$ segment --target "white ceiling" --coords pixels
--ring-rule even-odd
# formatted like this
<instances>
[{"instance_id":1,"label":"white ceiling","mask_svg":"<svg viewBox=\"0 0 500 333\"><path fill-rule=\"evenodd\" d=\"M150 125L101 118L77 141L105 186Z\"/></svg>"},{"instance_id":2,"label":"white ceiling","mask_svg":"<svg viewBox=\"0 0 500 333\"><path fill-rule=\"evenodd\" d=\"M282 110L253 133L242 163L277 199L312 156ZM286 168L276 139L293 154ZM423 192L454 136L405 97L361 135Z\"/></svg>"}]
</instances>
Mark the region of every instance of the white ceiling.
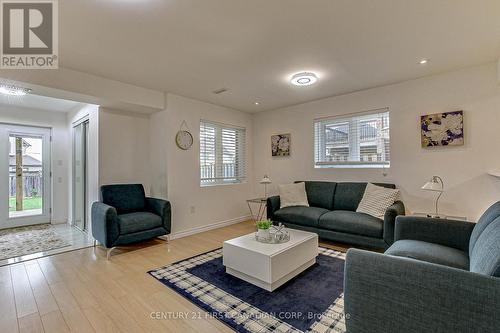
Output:
<instances>
[{"instance_id":1,"label":"white ceiling","mask_svg":"<svg viewBox=\"0 0 500 333\"><path fill-rule=\"evenodd\" d=\"M267 110L321 98L401 81L493 61L500 55L500 1L495 0L221 0L72 0L59 2L60 20L60 66L69 68L153 89L170 92L250 112ZM319 83L313 86L300 88L289 85L289 75L306 70L315 71L320 77ZM223 87L230 90L216 96L211 92ZM420 58L430 58L429 64L425 66L418 65Z\"/></svg>"},{"instance_id":2,"label":"white ceiling","mask_svg":"<svg viewBox=\"0 0 500 333\"><path fill-rule=\"evenodd\" d=\"M46 111L63 112L67 112L71 111L77 107L80 103L72 101L30 94L23 96L11 96L0 94L0 107L9 107L9 106L26 108L42 110Z\"/></svg>"}]
</instances>

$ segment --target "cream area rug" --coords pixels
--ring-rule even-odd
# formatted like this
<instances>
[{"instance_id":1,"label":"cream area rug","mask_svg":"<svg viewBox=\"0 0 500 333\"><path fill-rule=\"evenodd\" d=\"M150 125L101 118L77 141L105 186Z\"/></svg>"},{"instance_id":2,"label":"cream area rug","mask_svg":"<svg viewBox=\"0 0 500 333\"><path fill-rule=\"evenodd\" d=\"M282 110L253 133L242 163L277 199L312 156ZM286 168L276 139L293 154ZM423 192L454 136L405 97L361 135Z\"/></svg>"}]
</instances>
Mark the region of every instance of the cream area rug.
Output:
<instances>
[{"instance_id":1,"label":"cream area rug","mask_svg":"<svg viewBox=\"0 0 500 333\"><path fill-rule=\"evenodd\" d=\"M0 260L32 254L47 251L72 245L71 243L64 239L55 232L50 224L45 224L43 225L29 226L23 227L0 230Z\"/></svg>"}]
</instances>

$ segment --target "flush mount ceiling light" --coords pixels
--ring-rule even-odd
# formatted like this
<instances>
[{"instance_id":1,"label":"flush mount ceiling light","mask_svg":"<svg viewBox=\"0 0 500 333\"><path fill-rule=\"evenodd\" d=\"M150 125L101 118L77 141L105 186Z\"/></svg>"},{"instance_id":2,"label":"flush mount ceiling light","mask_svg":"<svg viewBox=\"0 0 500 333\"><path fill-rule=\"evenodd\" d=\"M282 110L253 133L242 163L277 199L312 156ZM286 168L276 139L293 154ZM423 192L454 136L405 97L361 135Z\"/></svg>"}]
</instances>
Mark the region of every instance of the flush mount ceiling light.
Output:
<instances>
[{"instance_id":1,"label":"flush mount ceiling light","mask_svg":"<svg viewBox=\"0 0 500 333\"><path fill-rule=\"evenodd\" d=\"M22 96L26 95L31 92L31 89L27 88L19 87L12 85L0 85L0 93L5 95L16 96Z\"/></svg>"},{"instance_id":2,"label":"flush mount ceiling light","mask_svg":"<svg viewBox=\"0 0 500 333\"><path fill-rule=\"evenodd\" d=\"M318 78L315 73L307 72L302 72L293 75L290 82L294 85L299 86L308 86L313 84L317 82Z\"/></svg>"},{"instance_id":3,"label":"flush mount ceiling light","mask_svg":"<svg viewBox=\"0 0 500 333\"><path fill-rule=\"evenodd\" d=\"M424 65L428 63L429 60L427 59L421 59L419 62L420 65Z\"/></svg>"}]
</instances>

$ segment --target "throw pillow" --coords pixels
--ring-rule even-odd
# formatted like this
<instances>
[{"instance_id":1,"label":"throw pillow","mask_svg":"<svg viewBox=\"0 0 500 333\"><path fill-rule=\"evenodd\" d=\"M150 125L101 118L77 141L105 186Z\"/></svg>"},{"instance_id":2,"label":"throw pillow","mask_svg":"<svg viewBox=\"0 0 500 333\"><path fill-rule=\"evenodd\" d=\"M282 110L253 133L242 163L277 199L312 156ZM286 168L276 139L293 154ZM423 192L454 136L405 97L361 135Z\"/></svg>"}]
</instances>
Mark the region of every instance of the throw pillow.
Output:
<instances>
[{"instance_id":1,"label":"throw pillow","mask_svg":"<svg viewBox=\"0 0 500 333\"><path fill-rule=\"evenodd\" d=\"M358 206L356 212L359 212L368 214L378 218L383 219L386 211L398 198L400 193L399 189L391 189L383 187L368 183L364 194L361 201Z\"/></svg>"},{"instance_id":2,"label":"throw pillow","mask_svg":"<svg viewBox=\"0 0 500 333\"><path fill-rule=\"evenodd\" d=\"M279 185L280 204L280 208L295 206L304 206L309 207L309 205L305 188L305 183L300 183L283 185Z\"/></svg>"}]
</instances>

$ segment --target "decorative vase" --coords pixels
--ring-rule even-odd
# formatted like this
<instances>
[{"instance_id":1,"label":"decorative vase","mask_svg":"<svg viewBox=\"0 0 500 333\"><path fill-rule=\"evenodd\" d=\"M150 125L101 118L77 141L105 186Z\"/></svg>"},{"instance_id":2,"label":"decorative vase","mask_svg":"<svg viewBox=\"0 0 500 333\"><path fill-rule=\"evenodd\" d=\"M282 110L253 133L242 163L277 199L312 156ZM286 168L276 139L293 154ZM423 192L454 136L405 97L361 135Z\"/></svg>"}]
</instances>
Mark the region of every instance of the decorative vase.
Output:
<instances>
[{"instance_id":1,"label":"decorative vase","mask_svg":"<svg viewBox=\"0 0 500 333\"><path fill-rule=\"evenodd\" d=\"M268 239L270 236L270 230L268 229L258 229L257 232L257 237L261 239Z\"/></svg>"}]
</instances>

